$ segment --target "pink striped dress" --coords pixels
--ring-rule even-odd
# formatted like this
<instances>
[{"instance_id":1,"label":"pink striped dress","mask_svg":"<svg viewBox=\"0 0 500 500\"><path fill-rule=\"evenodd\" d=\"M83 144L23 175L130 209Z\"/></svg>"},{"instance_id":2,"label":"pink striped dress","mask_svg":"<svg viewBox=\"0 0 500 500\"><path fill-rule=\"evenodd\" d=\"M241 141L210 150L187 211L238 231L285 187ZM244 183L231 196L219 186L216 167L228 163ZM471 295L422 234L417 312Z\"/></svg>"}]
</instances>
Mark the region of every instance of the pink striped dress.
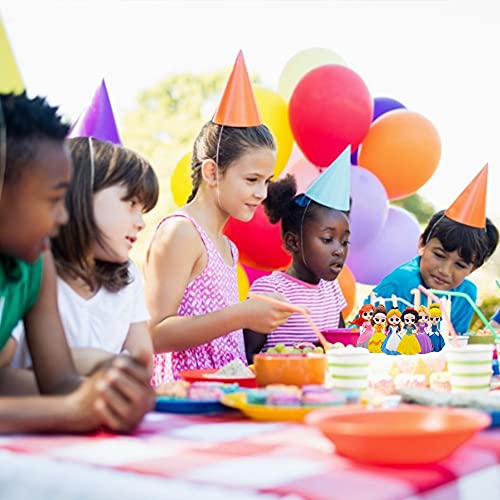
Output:
<instances>
[{"instance_id":1,"label":"pink striped dress","mask_svg":"<svg viewBox=\"0 0 500 500\"><path fill-rule=\"evenodd\" d=\"M320 280L317 285L306 283L280 271L276 271L271 274L258 279L251 285L251 292L257 293L268 292L277 292L283 294L289 302L296 305L305 306L309 309L312 318L320 330L325 330L338 328L341 311L347 304L337 280L331 281ZM302 314L293 313L286 323L267 335L266 343L264 344L263 351L280 343L290 345L300 342L317 342L317 338Z\"/></svg>"},{"instance_id":2,"label":"pink striped dress","mask_svg":"<svg viewBox=\"0 0 500 500\"><path fill-rule=\"evenodd\" d=\"M231 250L233 258L233 265L228 265L219 252L212 241L197 222L186 214L174 213L161 221L160 225L166 220L172 217L183 217L189 220L198 232L207 252L207 265L200 275L188 284L178 308L177 315L182 316L193 316L202 315L216 311L239 302L236 264L238 259L238 252L234 243L230 241ZM170 381L179 377L179 372L191 369L200 369L219 368L237 358L246 363L243 334L240 329L201 345L177 352L158 354L154 356L154 368L152 382L154 386L166 381Z\"/></svg>"}]
</instances>

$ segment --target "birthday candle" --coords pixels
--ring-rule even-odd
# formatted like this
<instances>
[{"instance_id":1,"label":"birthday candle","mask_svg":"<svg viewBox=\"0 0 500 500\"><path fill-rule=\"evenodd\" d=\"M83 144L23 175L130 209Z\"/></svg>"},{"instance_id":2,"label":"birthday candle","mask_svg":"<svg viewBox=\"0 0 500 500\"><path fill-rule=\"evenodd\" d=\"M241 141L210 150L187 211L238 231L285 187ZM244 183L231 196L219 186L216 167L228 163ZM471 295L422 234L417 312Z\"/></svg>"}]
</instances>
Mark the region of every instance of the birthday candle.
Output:
<instances>
[{"instance_id":1,"label":"birthday candle","mask_svg":"<svg viewBox=\"0 0 500 500\"><path fill-rule=\"evenodd\" d=\"M411 292L412 295L414 295L414 305L415 309L417 309L419 308L421 303L420 298L421 294L419 290L417 289L412 289Z\"/></svg>"},{"instance_id":2,"label":"birthday candle","mask_svg":"<svg viewBox=\"0 0 500 500\"><path fill-rule=\"evenodd\" d=\"M391 297L392 301L392 305L394 309L397 309L398 305L397 298L398 297L394 294L393 293Z\"/></svg>"},{"instance_id":3,"label":"birthday candle","mask_svg":"<svg viewBox=\"0 0 500 500\"><path fill-rule=\"evenodd\" d=\"M440 327L441 333L443 338L445 342L445 344L449 344L450 343L450 339L449 335L450 335L448 323L447 321L442 321ZM447 305L447 301L445 297L440 298L441 309L448 311Z\"/></svg>"},{"instance_id":4,"label":"birthday candle","mask_svg":"<svg viewBox=\"0 0 500 500\"><path fill-rule=\"evenodd\" d=\"M371 292L370 295L370 304L375 305L376 292L375 294L375 292Z\"/></svg>"}]
</instances>

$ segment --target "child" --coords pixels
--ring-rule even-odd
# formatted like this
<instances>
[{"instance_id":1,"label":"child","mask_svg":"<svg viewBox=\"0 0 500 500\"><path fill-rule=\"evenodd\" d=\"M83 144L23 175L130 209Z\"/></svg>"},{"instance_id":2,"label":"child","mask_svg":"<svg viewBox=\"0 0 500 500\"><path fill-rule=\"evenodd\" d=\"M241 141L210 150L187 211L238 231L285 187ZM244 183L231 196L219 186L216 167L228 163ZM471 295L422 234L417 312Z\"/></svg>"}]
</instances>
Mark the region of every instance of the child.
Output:
<instances>
[{"instance_id":1,"label":"child","mask_svg":"<svg viewBox=\"0 0 500 500\"><path fill-rule=\"evenodd\" d=\"M465 278L481 266L494 252L498 243L498 231L491 221L485 217L484 209L486 181L483 181L484 193L472 188L486 175L487 170L483 170L468 187L446 211L440 211L433 215L419 240L418 256L394 270L379 283L373 290L378 296L390 298L393 294L413 304L411 291L421 285L437 290L462 292L470 296L474 302L477 296L477 286ZM474 311L465 299L460 297L451 297L452 302L451 313L451 320L457 332L466 333ZM468 189L473 193L469 204L465 198L469 196Z\"/></svg>"},{"instance_id":2,"label":"child","mask_svg":"<svg viewBox=\"0 0 500 500\"><path fill-rule=\"evenodd\" d=\"M95 430L104 425L119 431L131 430L154 404L154 393L148 385L147 355L139 351L133 353L134 357L122 355L83 381L75 370L65 338L57 308L55 267L49 248L49 240L68 219L64 203L66 191L71 180L72 170L71 160L64 142L68 129L57 114L57 109L50 107L44 99L37 97L30 99L24 94L0 94L0 149L3 155L0 161L0 180L4 180L0 200L0 349L9 343L11 331L19 320L23 319L37 384L36 389L32 374L26 371L6 368L0 369L0 394L12 396L0 399L0 432L79 432Z\"/></svg>"},{"instance_id":3,"label":"child","mask_svg":"<svg viewBox=\"0 0 500 500\"><path fill-rule=\"evenodd\" d=\"M249 328L258 332L268 332L285 322L291 313L285 308L253 299L239 303L236 269L238 254L236 247L222 233L224 226L230 216L248 222L266 196L268 183L272 176L275 160L275 142L267 127L261 123L243 58L240 52L215 118L203 127L195 142L191 162L193 190L187 204L161 222L154 236L147 254L145 269L146 298L152 316L150 325L154 349L156 353L153 380L154 385L179 377L179 372L188 369L206 369L219 368L235 359L245 360L245 355L242 328ZM246 101L240 96L247 89ZM235 112L243 112L238 116L233 116ZM234 101L236 95L242 100Z\"/></svg>"},{"instance_id":4,"label":"child","mask_svg":"<svg viewBox=\"0 0 500 500\"><path fill-rule=\"evenodd\" d=\"M350 163L344 163L344 153L314 183L305 193L297 196L295 180L291 175L271 184L264 206L271 223L276 223L281 220L282 238L286 249L292 256L291 266L285 271L276 271L253 282L250 291L254 293L277 292L285 296L289 302L307 307L312 319L321 331L345 326L341 312L347 304L337 280L347 256L350 232L348 216L349 204L349 188L344 189L343 197L333 187L331 193L328 186L344 184L338 180L349 176ZM317 338L303 315L295 313L286 323L265 335L256 334L249 329L244 330L247 361L251 364L254 354L280 344L292 344L306 342L317 342ZM326 199L316 196L321 187L327 194Z\"/></svg>"},{"instance_id":5,"label":"child","mask_svg":"<svg viewBox=\"0 0 500 500\"><path fill-rule=\"evenodd\" d=\"M142 214L152 209L158 200L158 182L152 167L142 158L131 150L110 143L88 138L77 138L67 140L73 162L73 178L67 193L66 200L70 220L51 241L57 272L58 306L64 329L77 369L81 374L86 375L93 371L98 364L123 351L133 352L142 351L149 354L152 366L152 346L147 324L149 317L145 304L143 287L139 270L128 258L129 252L144 224Z\"/></svg>"}]
</instances>

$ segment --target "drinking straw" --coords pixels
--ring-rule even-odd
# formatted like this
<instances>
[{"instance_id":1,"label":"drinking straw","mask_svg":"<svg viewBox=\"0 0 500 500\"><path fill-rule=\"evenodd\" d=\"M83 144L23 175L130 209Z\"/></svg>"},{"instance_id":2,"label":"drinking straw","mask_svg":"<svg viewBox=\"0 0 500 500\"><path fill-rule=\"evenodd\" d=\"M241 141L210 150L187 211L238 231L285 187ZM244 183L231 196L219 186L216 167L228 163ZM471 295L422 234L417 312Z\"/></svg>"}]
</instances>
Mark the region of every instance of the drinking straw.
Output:
<instances>
[{"instance_id":1,"label":"drinking straw","mask_svg":"<svg viewBox=\"0 0 500 500\"><path fill-rule=\"evenodd\" d=\"M249 293L249 297L278 306L284 309L292 312L296 312L303 315L311 328L316 335L324 350L326 351L331 349L329 342L325 338L317 326L313 321L308 312L305 308L298 306L265 295Z\"/></svg>"},{"instance_id":2,"label":"drinking straw","mask_svg":"<svg viewBox=\"0 0 500 500\"><path fill-rule=\"evenodd\" d=\"M453 344L455 347L459 347L459 343L457 339L457 334L452 323L447 311L446 307L442 307L442 313L444 318L447 323L449 330L451 334ZM418 289L434 302L441 303L437 297L433 292L436 290L431 290L427 289L419 284Z\"/></svg>"},{"instance_id":3,"label":"drinking straw","mask_svg":"<svg viewBox=\"0 0 500 500\"><path fill-rule=\"evenodd\" d=\"M500 289L500 281L498 280L496 280L496 284L499 289Z\"/></svg>"},{"instance_id":4,"label":"drinking straw","mask_svg":"<svg viewBox=\"0 0 500 500\"><path fill-rule=\"evenodd\" d=\"M445 291L430 289L429 292L436 294L453 296L460 297L464 298L474 310L484 325L492 334L497 341L500 341L500 336L496 333L495 329L491 326L489 322L478 307L470 297L470 296L462 292L452 291Z\"/></svg>"}]
</instances>

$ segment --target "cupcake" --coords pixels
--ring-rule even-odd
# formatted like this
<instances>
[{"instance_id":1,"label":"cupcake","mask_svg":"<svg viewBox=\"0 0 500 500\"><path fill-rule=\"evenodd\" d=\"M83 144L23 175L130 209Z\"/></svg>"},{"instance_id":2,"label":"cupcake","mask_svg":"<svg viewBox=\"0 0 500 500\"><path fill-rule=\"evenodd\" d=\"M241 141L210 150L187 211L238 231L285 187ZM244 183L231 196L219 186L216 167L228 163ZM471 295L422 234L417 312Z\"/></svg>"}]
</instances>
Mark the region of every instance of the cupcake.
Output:
<instances>
[{"instance_id":1,"label":"cupcake","mask_svg":"<svg viewBox=\"0 0 500 500\"><path fill-rule=\"evenodd\" d=\"M368 383L368 387L373 390L380 393L385 395L389 395L394 394L395 390L394 382L391 376L387 374L376 374L371 376L370 377Z\"/></svg>"},{"instance_id":2,"label":"cupcake","mask_svg":"<svg viewBox=\"0 0 500 500\"><path fill-rule=\"evenodd\" d=\"M437 372L431 374L430 379L430 388L437 391L451 392L451 387L450 374L447 372Z\"/></svg>"},{"instance_id":3,"label":"cupcake","mask_svg":"<svg viewBox=\"0 0 500 500\"><path fill-rule=\"evenodd\" d=\"M401 373L395 377L394 383L396 390L402 389L415 388L426 388L426 376L422 374L415 374Z\"/></svg>"}]
</instances>

